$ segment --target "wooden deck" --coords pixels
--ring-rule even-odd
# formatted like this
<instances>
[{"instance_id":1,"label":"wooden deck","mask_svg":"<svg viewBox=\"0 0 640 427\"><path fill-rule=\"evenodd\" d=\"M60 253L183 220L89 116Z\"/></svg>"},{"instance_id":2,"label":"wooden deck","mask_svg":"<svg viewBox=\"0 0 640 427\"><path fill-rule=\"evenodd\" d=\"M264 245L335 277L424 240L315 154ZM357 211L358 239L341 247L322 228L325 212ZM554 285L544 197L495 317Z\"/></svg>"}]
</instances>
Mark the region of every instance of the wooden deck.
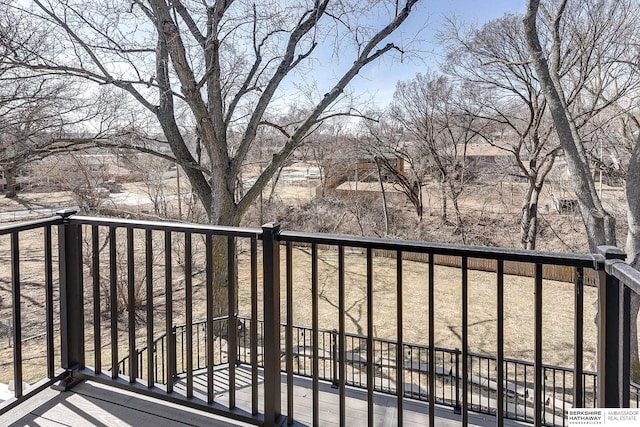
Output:
<instances>
[{"instance_id":1,"label":"wooden deck","mask_svg":"<svg viewBox=\"0 0 640 427\"><path fill-rule=\"evenodd\" d=\"M118 388L90 380L81 383L68 392L61 392L48 388L0 417L0 426L36 425L41 426L96 426L102 427L123 426L242 426L247 424ZM312 426L312 397L311 380L297 377L294 382L294 426ZM367 426L367 391L348 388L346 396L347 419L346 426ZM321 383L319 395L321 426L339 426L338 411L338 392L328 384ZM396 426L398 421L395 396L376 394L374 401L374 426ZM428 426L428 406L424 403L406 399L404 403L404 424L408 426L419 425ZM241 409L250 410L251 377L247 369L240 367L237 371L236 405ZM461 415L455 414L450 408L436 407L436 426L452 427L461 425ZM224 405L228 398L228 389L221 371L217 371L216 392L217 402ZM470 426L496 426L495 417L470 413ZM196 396L205 383L197 375L193 380ZM286 388L283 375L283 411L286 411ZM180 393L185 385L183 381L176 383L176 393ZM506 426L521 426L525 424L505 420ZM259 401L262 406L262 393Z\"/></svg>"},{"instance_id":2,"label":"wooden deck","mask_svg":"<svg viewBox=\"0 0 640 427\"><path fill-rule=\"evenodd\" d=\"M84 381L65 393L49 388L0 417L0 426L71 426L75 427L96 426L101 427L134 426L174 427L183 426L238 426L247 425L186 407L147 397L143 395L119 389L92 381Z\"/></svg>"}]
</instances>

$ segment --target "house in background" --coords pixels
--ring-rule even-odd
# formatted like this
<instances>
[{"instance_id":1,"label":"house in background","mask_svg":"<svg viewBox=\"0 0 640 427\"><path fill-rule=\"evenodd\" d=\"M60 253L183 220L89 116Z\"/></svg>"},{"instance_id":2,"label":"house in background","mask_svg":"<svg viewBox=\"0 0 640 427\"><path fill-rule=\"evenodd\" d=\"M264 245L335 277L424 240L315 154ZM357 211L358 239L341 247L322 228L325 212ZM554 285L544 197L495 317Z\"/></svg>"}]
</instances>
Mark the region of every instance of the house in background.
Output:
<instances>
[{"instance_id":1,"label":"house in background","mask_svg":"<svg viewBox=\"0 0 640 427\"><path fill-rule=\"evenodd\" d=\"M475 142L467 144L466 150L466 163L469 168L476 173L491 172L495 172L497 168L504 170L505 165L513 165L513 156L510 152L505 150L506 146L506 142L503 149L502 147L497 145L492 145L482 142L480 143Z\"/></svg>"}]
</instances>

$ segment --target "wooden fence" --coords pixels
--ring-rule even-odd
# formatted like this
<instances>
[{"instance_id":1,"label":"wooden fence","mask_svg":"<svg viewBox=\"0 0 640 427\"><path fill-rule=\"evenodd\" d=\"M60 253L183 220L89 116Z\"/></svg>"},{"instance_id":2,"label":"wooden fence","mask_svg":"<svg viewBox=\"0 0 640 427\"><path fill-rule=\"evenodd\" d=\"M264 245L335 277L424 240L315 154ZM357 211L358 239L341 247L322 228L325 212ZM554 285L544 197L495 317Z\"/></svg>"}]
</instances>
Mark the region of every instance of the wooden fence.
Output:
<instances>
[{"instance_id":1,"label":"wooden fence","mask_svg":"<svg viewBox=\"0 0 640 427\"><path fill-rule=\"evenodd\" d=\"M574 267L564 266L543 265L543 278L545 279L573 283L575 280L575 271ZM505 261L504 266L505 274L527 277L534 277L535 264L509 261ZM487 259L468 258L468 268L473 270L496 272L496 261ZM435 255L434 260L436 265L460 268L462 261L460 257L455 256ZM427 263L430 255L423 253L404 252L403 259L419 262ZM596 287L597 283L596 271L587 268L584 272L584 285ZM396 252L389 250L374 250L374 256L392 258L396 258Z\"/></svg>"},{"instance_id":2,"label":"wooden fence","mask_svg":"<svg viewBox=\"0 0 640 427\"><path fill-rule=\"evenodd\" d=\"M567 266L543 265L543 278L549 280L571 283L575 283L575 268ZM531 263L518 262L512 261L504 261L504 274L525 277L534 277L535 269L535 265ZM475 258L468 258L468 268L471 270L495 272L498 264L495 260ZM459 268L461 268L462 258L457 256L435 255L434 259L435 265ZM425 253L403 252L403 259L423 263L428 263L429 259L429 254ZM584 269L584 285L588 286L597 287L597 274L595 270L591 269ZM373 256L395 259L398 252L392 250L387 250L373 249ZM336 246L326 245L317 245L320 250L334 250ZM309 245L302 243L296 243L295 247L308 247Z\"/></svg>"}]
</instances>

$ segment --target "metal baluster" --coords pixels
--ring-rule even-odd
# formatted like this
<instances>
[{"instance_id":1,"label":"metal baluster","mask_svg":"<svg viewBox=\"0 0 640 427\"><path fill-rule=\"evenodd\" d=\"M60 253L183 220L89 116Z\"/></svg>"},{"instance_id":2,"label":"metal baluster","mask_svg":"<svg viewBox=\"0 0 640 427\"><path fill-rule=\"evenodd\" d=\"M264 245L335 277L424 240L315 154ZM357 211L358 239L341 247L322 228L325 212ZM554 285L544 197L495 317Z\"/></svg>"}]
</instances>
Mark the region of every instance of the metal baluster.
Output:
<instances>
[{"instance_id":1,"label":"metal baluster","mask_svg":"<svg viewBox=\"0 0 640 427\"><path fill-rule=\"evenodd\" d=\"M428 276L428 325L429 356L428 354L429 366L429 383L428 387L429 411L429 423L431 426L435 425L435 339L435 262L434 253L429 253Z\"/></svg>"},{"instance_id":2,"label":"metal baluster","mask_svg":"<svg viewBox=\"0 0 640 427\"><path fill-rule=\"evenodd\" d=\"M346 309L345 304L345 255L343 246L339 246L338 251L338 263L339 319L339 419L340 427L346 427L346 403L345 399L346 383L346 343L345 330L346 324L345 313Z\"/></svg>"},{"instance_id":3,"label":"metal baluster","mask_svg":"<svg viewBox=\"0 0 640 427\"><path fill-rule=\"evenodd\" d=\"M21 293L20 270L19 237L18 231L11 233L11 267L12 289L12 312L13 340L14 370L14 394L16 398L23 396L23 390L22 386L23 382L22 361L22 335L21 312Z\"/></svg>"},{"instance_id":4,"label":"metal baluster","mask_svg":"<svg viewBox=\"0 0 640 427\"><path fill-rule=\"evenodd\" d=\"M366 260L367 264L366 268L367 272L367 336L366 340L367 368L367 389L368 409L367 413L369 427L373 427L374 423L374 371L373 348L373 335L374 331L373 324L373 273L372 250L371 248L367 248Z\"/></svg>"},{"instance_id":5,"label":"metal baluster","mask_svg":"<svg viewBox=\"0 0 640 427\"><path fill-rule=\"evenodd\" d=\"M47 357L47 374L49 378L53 378L55 374L55 358L54 335L53 284L53 263L52 240L52 230L51 225L46 225L44 232L45 268L45 273L46 327ZM96 367L98 373L99 371L100 353L96 351ZM99 320L100 314L98 309L97 316L94 312L94 321L98 316L98 332L99 330ZM95 339L99 344L99 335ZM99 296L98 298L98 307L99 309Z\"/></svg>"},{"instance_id":6,"label":"metal baluster","mask_svg":"<svg viewBox=\"0 0 640 427\"><path fill-rule=\"evenodd\" d=\"M155 357L154 334L153 305L153 249L152 230L145 230L145 237L146 273L146 305L147 331L147 379L149 388L153 387L155 383L155 369L156 364Z\"/></svg>"},{"instance_id":7,"label":"metal baluster","mask_svg":"<svg viewBox=\"0 0 640 427\"><path fill-rule=\"evenodd\" d=\"M312 405L313 417L313 425L317 426L320 424L319 413L319 381L318 377L319 373L318 358L319 357L318 350L319 345L318 340L318 325L319 327L318 312L318 249L317 244L312 244L312 257L311 261L312 271L311 279L312 319L312 395L313 401Z\"/></svg>"},{"instance_id":8,"label":"metal baluster","mask_svg":"<svg viewBox=\"0 0 640 427\"><path fill-rule=\"evenodd\" d=\"M543 378L542 355L542 283L543 279L542 272L542 264L538 263L535 266L535 302L534 306L535 314L535 337L534 376L534 421L535 425L539 426L543 424L543 395L544 391Z\"/></svg>"},{"instance_id":9,"label":"metal baluster","mask_svg":"<svg viewBox=\"0 0 640 427\"><path fill-rule=\"evenodd\" d=\"M575 267L575 290L574 302L575 306L574 329L574 364L573 405L577 408L583 406L583 327L584 316L583 312L584 294L584 273L582 267Z\"/></svg>"},{"instance_id":10,"label":"metal baluster","mask_svg":"<svg viewBox=\"0 0 640 427\"><path fill-rule=\"evenodd\" d=\"M214 362L215 364L214 355L215 351L213 330L214 326L213 321L214 313L213 302L214 304L213 277L213 240L212 236L209 232L205 237L206 288L206 353L207 361L206 365L207 373L207 402L211 404L214 400Z\"/></svg>"},{"instance_id":11,"label":"metal baluster","mask_svg":"<svg viewBox=\"0 0 640 427\"><path fill-rule=\"evenodd\" d=\"M192 277L192 236L190 232L184 232L185 246L185 263L184 267L185 273L185 306L186 314L185 318L186 338L186 355L183 351L183 357L186 357L186 372L187 376L186 387L186 398L193 398L193 316L193 300Z\"/></svg>"},{"instance_id":12,"label":"metal baluster","mask_svg":"<svg viewBox=\"0 0 640 427\"><path fill-rule=\"evenodd\" d=\"M228 302L228 341L227 346L228 350L229 382L229 408L234 409L236 405L236 378L237 356L237 338L238 332L236 310L236 296L235 291L237 282L236 277L235 238L232 236L227 236L227 280ZM279 327L279 321L277 326Z\"/></svg>"},{"instance_id":13,"label":"metal baluster","mask_svg":"<svg viewBox=\"0 0 640 427\"><path fill-rule=\"evenodd\" d=\"M173 392L174 378L176 374L176 343L175 330L173 326L173 297L172 274L172 236L170 231L165 231L164 235L165 239L164 245L165 265L165 295L166 313L165 332L167 339L167 368L166 389L167 393Z\"/></svg>"},{"instance_id":14,"label":"metal baluster","mask_svg":"<svg viewBox=\"0 0 640 427\"><path fill-rule=\"evenodd\" d=\"M397 426L403 426L403 398L404 382L403 361L404 357L402 352L403 346L403 265L402 251L397 251L396 256L397 262L396 273L397 271L396 282L396 308L397 318L396 357L396 383L397 405ZM429 365L430 373L433 369L433 365ZM430 395L433 394L433 389L430 389Z\"/></svg>"},{"instance_id":15,"label":"metal baluster","mask_svg":"<svg viewBox=\"0 0 640 427\"><path fill-rule=\"evenodd\" d=\"M128 316L129 366L129 382L133 384L138 376L138 363L135 339L136 332L135 309L135 290L134 237L134 231L132 227L127 227L127 304Z\"/></svg>"},{"instance_id":16,"label":"metal baluster","mask_svg":"<svg viewBox=\"0 0 640 427\"><path fill-rule=\"evenodd\" d=\"M257 241L256 237L252 237L250 250L251 254L251 302L250 340L251 356L252 394L252 415L258 414L258 400L259 396L258 381L258 329L259 325L258 318L258 282Z\"/></svg>"},{"instance_id":17,"label":"metal baluster","mask_svg":"<svg viewBox=\"0 0 640 427\"><path fill-rule=\"evenodd\" d=\"M109 261L110 275L110 324L111 346L112 378L114 379L118 377L118 310L117 287L117 249L116 245L117 233L115 226L109 226L109 249L110 257Z\"/></svg>"},{"instance_id":18,"label":"metal baluster","mask_svg":"<svg viewBox=\"0 0 640 427\"><path fill-rule=\"evenodd\" d=\"M461 264L462 268L462 378L462 423L463 427L467 426L469 421L468 416L468 376L469 372L468 359L468 260L466 256L463 256Z\"/></svg>"},{"instance_id":19,"label":"metal baluster","mask_svg":"<svg viewBox=\"0 0 640 427\"><path fill-rule=\"evenodd\" d=\"M504 408L505 404L504 397L504 382L505 378L504 365L504 260L498 260L497 263L497 410L496 414L498 427L503 427L504 423L505 413Z\"/></svg>"},{"instance_id":20,"label":"metal baluster","mask_svg":"<svg viewBox=\"0 0 640 427\"><path fill-rule=\"evenodd\" d=\"M99 229L97 225L93 225L91 228L92 242L92 272L93 278L92 282L93 300L93 321L94 325L93 329L94 341L94 365L96 374L100 374L102 370L101 363L101 326L100 281L100 265L99 242Z\"/></svg>"}]
</instances>

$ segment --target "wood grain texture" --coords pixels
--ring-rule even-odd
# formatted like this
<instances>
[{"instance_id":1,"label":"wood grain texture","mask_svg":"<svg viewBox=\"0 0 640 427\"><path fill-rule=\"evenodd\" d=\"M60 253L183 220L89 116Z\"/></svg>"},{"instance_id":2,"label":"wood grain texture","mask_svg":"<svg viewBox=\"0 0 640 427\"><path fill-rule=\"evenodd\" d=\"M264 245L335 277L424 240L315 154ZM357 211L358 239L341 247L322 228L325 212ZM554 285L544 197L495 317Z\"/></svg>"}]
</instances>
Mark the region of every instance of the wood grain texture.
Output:
<instances>
[{"instance_id":1,"label":"wood grain texture","mask_svg":"<svg viewBox=\"0 0 640 427\"><path fill-rule=\"evenodd\" d=\"M0 426L66 426L81 427L88 426L107 427L130 426L174 427L181 426L241 426L246 424L175 404L159 400L92 381L84 381L66 393L47 389L0 417ZM312 426L311 379L295 377L293 391L296 419L294 426ZM338 390L321 381L319 387L319 402L322 425L339 426L338 401ZM356 426L367 420L367 390L346 388L346 425ZM393 425L397 417L395 396L375 393L374 398L374 425ZM251 410L251 377L249 368L239 367L237 373L236 403L239 409ZM403 407L405 425L428 425L428 406L423 402L405 400ZM447 427L460 425L460 415L455 415L450 408L436 407L436 424ZM225 370L217 370L215 387L216 401L222 403L228 400L228 383L224 381ZM494 425L496 420L493 416L469 413L470 426ZM194 395L206 397L206 373L194 375ZM176 382L176 393L185 393L184 380ZM506 426L521 426L517 422L505 420ZM283 402L286 402L286 387L282 387ZM263 401L262 386L260 391L259 402ZM281 380L286 384L286 376L282 375Z\"/></svg>"}]
</instances>

